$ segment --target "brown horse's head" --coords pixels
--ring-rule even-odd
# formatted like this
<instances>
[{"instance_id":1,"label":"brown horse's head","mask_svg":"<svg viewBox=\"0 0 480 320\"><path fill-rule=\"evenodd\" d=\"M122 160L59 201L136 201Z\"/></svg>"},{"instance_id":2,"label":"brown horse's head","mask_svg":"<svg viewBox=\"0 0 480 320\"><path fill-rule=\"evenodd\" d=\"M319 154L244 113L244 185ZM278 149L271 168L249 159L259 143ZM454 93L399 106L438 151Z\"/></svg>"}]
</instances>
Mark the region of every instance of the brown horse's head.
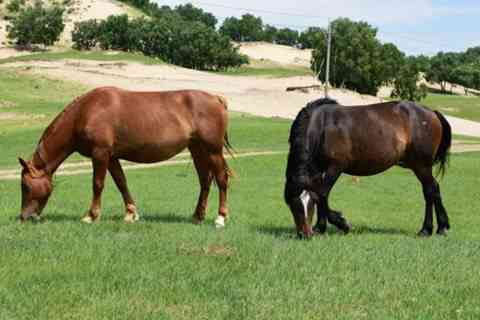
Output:
<instances>
[{"instance_id":1,"label":"brown horse's head","mask_svg":"<svg viewBox=\"0 0 480 320\"><path fill-rule=\"evenodd\" d=\"M18 159L23 168L21 176L22 203L20 220L24 221L31 217L34 218L38 218L46 204L53 189L52 179L45 171L36 169L30 161L26 161L20 158Z\"/></svg>"}]
</instances>

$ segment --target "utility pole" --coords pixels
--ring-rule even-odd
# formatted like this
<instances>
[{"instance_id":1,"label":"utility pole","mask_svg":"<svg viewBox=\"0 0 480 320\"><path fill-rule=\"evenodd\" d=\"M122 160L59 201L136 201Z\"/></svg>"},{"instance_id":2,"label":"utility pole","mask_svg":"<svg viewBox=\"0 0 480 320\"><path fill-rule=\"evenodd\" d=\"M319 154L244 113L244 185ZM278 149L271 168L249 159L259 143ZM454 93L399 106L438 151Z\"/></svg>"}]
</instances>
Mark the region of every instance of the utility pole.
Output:
<instances>
[{"instance_id":1,"label":"utility pole","mask_svg":"<svg viewBox=\"0 0 480 320\"><path fill-rule=\"evenodd\" d=\"M325 97L328 98L329 74L330 76L330 65L331 45L331 34L332 32L331 27L331 23L329 18L328 25L327 45L327 58L326 65L325 82L324 86L325 90Z\"/></svg>"}]
</instances>

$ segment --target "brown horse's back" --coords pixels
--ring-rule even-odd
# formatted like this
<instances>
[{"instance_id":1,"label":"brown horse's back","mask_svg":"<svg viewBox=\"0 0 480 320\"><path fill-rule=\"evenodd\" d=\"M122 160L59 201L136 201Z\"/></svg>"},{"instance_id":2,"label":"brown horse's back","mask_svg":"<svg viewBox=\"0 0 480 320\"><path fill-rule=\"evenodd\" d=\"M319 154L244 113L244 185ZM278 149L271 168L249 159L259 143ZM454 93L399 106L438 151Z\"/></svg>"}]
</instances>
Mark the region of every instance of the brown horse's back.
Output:
<instances>
[{"instance_id":1,"label":"brown horse's back","mask_svg":"<svg viewBox=\"0 0 480 320\"><path fill-rule=\"evenodd\" d=\"M148 163L161 161L170 158L190 145L192 140L201 140L206 147L217 151L222 149L224 142L223 138L227 127L227 114L226 107L219 97L200 91L187 90L183 91L148 92L132 92L110 87L106 87L93 90L82 98L77 104L75 130L79 152L89 157L95 148L108 149L112 157L138 162Z\"/></svg>"}]
</instances>

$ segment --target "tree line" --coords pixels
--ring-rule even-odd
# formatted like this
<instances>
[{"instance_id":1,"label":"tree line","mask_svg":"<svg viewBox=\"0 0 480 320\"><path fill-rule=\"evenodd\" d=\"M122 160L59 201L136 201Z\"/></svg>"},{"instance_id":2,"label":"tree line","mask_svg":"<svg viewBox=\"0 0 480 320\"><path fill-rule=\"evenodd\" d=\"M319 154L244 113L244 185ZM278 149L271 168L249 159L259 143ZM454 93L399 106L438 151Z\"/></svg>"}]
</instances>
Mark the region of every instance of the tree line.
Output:
<instances>
[{"instance_id":1,"label":"tree line","mask_svg":"<svg viewBox=\"0 0 480 320\"><path fill-rule=\"evenodd\" d=\"M138 52L161 59L166 62L200 70L222 70L248 63L248 58L240 54L231 41L264 41L313 49L311 67L319 79L323 80L325 71L327 30L313 26L300 33L289 28L279 29L264 23L261 18L247 13L238 18L226 18L218 29L216 16L190 4L173 7L161 6L147 0L121 0L145 13L146 17L131 19L126 15L110 16L104 21L90 20L76 23L72 33L73 47L80 50L89 50L97 46L104 49ZM442 91L447 91L447 83L459 84L469 88L480 89L480 47L475 47L459 53L449 52L440 52L434 56L408 56L391 43L382 43L377 37L378 29L365 22L355 22L345 17L332 21L332 51L330 83L336 87L343 87L363 93L375 95L381 86L388 85L394 88L392 95L404 99L419 100L426 96L426 87L416 85L423 75L426 80L439 83ZM44 7L41 1L37 1L31 6L26 6L24 0L13 0L8 7L11 12L11 23L8 36L19 45L26 46L33 44L51 45L57 40L64 27L63 18L64 8L57 6Z\"/></svg>"}]
</instances>

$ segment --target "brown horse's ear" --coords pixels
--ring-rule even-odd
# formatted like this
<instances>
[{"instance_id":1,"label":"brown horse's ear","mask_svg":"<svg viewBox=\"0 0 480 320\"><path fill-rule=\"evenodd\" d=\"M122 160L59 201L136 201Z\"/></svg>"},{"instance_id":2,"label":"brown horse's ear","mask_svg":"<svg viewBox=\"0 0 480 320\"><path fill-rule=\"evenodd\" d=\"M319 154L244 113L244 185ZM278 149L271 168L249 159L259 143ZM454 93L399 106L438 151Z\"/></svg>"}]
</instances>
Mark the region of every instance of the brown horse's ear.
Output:
<instances>
[{"instance_id":1,"label":"brown horse's ear","mask_svg":"<svg viewBox=\"0 0 480 320\"><path fill-rule=\"evenodd\" d=\"M24 169L30 171L30 169L26 161L19 157L19 159L18 157L19 162Z\"/></svg>"}]
</instances>

